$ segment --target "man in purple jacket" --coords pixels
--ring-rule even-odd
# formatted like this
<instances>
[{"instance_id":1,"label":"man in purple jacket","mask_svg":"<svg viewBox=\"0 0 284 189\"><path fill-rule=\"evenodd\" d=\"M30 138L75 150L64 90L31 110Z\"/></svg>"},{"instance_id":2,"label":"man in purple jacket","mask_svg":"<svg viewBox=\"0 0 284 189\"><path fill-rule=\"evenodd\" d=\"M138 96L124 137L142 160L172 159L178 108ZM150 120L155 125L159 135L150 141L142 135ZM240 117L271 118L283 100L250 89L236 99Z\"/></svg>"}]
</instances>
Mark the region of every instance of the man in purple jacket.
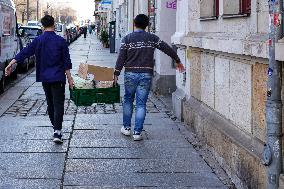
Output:
<instances>
[{"instance_id":1,"label":"man in purple jacket","mask_svg":"<svg viewBox=\"0 0 284 189\"><path fill-rule=\"evenodd\" d=\"M34 39L30 45L25 48L18 54L16 56L5 69L5 74L9 76L12 70L12 65L18 63L24 62L25 59L35 54L37 62L36 67L36 82L42 82L43 88L45 92L46 97L48 106L48 112L50 120L53 126L54 132L54 137L53 141L60 144L63 142L62 137L62 127L64 111L65 92L66 76L68 80L70 88L73 88L73 80L71 76L70 69L72 69L72 65L69 52L68 45L64 38L59 36L54 32L55 24L54 17L47 15L40 20L44 28L44 34Z\"/></svg>"},{"instance_id":2,"label":"man in purple jacket","mask_svg":"<svg viewBox=\"0 0 284 189\"><path fill-rule=\"evenodd\" d=\"M160 40L158 36L146 32L145 30L149 24L149 19L146 15L140 14L135 18L134 23L136 28L134 32L126 36L122 40L120 51L117 61L114 76L116 83L118 78L123 67L125 67L124 84L125 82L125 92L123 108L123 126L121 129L121 133L127 136L131 136L131 121L133 110L134 97L136 96L136 108L135 125L133 135L133 139L136 141L142 140L142 135L141 135L146 114L146 104L150 90L154 68L154 52L157 48L175 60L177 69L180 71L184 70L183 63L182 65L176 52L167 44L164 41Z\"/></svg>"}]
</instances>

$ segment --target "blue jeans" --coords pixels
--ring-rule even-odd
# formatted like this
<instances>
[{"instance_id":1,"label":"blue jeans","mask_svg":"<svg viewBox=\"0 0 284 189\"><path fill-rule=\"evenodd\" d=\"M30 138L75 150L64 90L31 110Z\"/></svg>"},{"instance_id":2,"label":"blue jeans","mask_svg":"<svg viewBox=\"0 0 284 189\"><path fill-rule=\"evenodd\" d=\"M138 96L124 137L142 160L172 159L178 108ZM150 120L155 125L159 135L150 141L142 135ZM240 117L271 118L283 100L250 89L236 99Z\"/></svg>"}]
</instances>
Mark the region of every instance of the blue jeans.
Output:
<instances>
[{"instance_id":1,"label":"blue jeans","mask_svg":"<svg viewBox=\"0 0 284 189\"><path fill-rule=\"evenodd\" d=\"M146 105L150 90L151 86L152 78L152 74L148 73L142 73L126 72L124 76L125 88L125 92L123 108L123 124L125 128L131 128L131 122L133 111L133 104L135 96L136 94L136 109L135 122L134 133L141 133L143 129L144 122L146 115Z\"/></svg>"}]
</instances>

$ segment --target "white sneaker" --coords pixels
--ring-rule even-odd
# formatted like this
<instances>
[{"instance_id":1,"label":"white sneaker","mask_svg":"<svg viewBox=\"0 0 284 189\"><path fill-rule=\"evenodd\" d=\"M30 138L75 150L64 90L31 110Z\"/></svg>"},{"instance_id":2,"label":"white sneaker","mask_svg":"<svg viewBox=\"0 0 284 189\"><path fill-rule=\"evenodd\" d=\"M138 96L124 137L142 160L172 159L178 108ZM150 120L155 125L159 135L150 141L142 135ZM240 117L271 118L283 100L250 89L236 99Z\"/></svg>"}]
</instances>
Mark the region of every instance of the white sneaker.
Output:
<instances>
[{"instance_id":1,"label":"white sneaker","mask_svg":"<svg viewBox=\"0 0 284 189\"><path fill-rule=\"evenodd\" d=\"M130 136L131 134L131 129L129 128L125 128L124 125L121 129L121 133L126 136Z\"/></svg>"},{"instance_id":2,"label":"white sneaker","mask_svg":"<svg viewBox=\"0 0 284 189\"><path fill-rule=\"evenodd\" d=\"M140 134L136 133L138 134L133 134L133 137L134 141L138 141L143 140L143 138L141 132Z\"/></svg>"}]
</instances>

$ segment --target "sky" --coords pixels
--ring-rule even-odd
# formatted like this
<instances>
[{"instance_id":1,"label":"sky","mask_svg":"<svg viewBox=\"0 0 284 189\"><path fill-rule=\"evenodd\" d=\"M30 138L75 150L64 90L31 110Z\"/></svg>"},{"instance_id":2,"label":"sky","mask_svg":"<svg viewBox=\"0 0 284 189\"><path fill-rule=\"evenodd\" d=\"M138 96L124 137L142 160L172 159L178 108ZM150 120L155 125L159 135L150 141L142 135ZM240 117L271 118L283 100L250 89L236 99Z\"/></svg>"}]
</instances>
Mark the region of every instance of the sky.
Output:
<instances>
[{"instance_id":1,"label":"sky","mask_svg":"<svg viewBox=\"0 0 284 189\"><path fill-rule=\"evenodd\" d=\"M69 0L67 1L71 2L71 6L77 11L79 17L83 17L83 19L84 19L92 18L93 13L94 15L95 5L94 0Z\"/></svg>"},{"instance_id":2,"label":"sky","mask_svg":"<svg viewBox=\"0 0 284 189\"><path fill-rule=\"evenodd\" d=\"M77 11L78 16L79 20L80 18L87 19L91 19L95 9L95 5L94 0L47 0L49 1L53 1L55 3L69 4L73 9Z\"/></svg>"}]
</instances>

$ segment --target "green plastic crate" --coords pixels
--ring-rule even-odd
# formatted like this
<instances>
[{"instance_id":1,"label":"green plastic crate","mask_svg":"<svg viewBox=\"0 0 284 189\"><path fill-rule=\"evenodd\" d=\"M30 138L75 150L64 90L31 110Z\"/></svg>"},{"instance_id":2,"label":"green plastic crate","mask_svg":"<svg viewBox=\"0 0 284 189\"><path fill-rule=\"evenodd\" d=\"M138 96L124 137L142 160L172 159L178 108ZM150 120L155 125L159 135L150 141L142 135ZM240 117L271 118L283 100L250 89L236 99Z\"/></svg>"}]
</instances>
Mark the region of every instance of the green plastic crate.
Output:
<instances>
[{"instance_id":1,"label":"green plastic crate","mask_svg":"<svg viewBox=\"0 0 284 189\"><path fill-rule=\"evenodd\" d=\"M120 87L118 84L117 86L110 88L105 88L85 89L80 89L74 88L72 91L70 88L70 99L74 102L76 106L90 106L94 103L102 103L109 104L120 103Z\"/></svg>"}]
</instances>

